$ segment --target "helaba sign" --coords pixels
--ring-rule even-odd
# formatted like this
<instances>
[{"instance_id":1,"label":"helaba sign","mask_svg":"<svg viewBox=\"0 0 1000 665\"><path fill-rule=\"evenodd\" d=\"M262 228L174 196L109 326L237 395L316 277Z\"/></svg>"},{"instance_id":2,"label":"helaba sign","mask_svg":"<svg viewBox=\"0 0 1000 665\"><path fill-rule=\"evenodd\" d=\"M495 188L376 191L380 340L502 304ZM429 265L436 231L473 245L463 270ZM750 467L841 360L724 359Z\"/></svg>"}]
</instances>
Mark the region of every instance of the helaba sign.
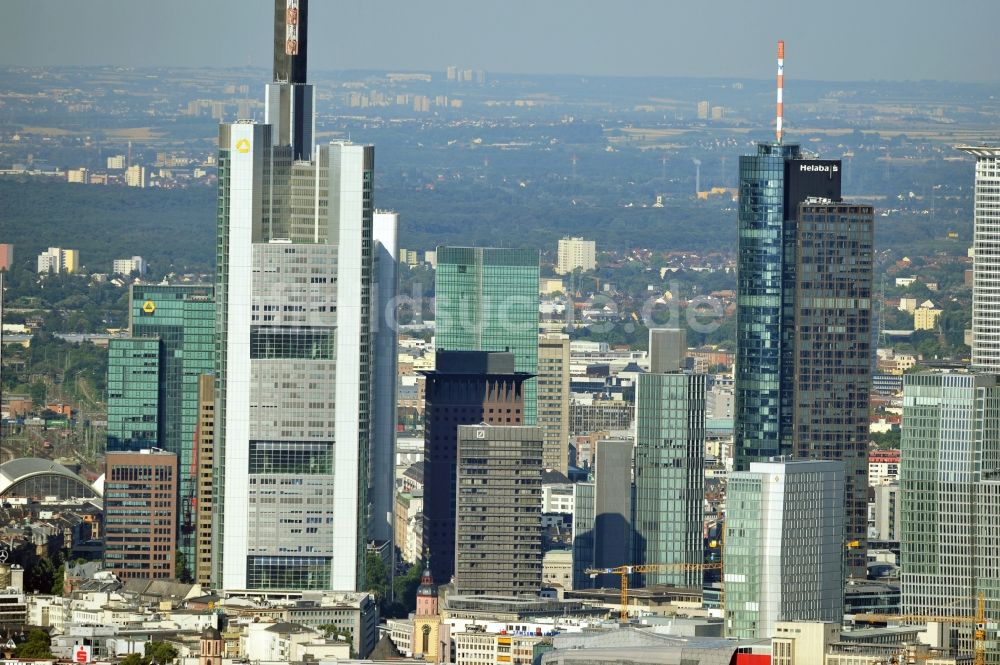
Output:
<instances>
[{"instance_id":1,"label":"helaba sign","mask_svg":"<svg viewBox=\"0 0 1000 665\"><path fill-rule=\"evenodd\" d=\"M834 173L839 172L839 165L835 163L828 163L817 162L813 163L800 163L799 168L799 172L811 172Z\"/></svg>"}]
</instances>

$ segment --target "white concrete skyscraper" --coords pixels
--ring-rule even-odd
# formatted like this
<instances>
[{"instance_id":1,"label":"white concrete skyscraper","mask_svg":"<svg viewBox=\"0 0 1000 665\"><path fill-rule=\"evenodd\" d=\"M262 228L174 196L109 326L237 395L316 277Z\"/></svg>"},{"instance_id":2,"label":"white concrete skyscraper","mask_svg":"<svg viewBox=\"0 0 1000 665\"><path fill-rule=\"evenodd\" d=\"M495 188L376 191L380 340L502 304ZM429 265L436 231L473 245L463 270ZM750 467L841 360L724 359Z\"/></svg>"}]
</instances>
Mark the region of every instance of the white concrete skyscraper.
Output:
<instances>
[{"instance_id":1,"label":"white concrete skyscraper","mask_svg":"<svg viewBox=\"0 0 1000 665\"><path fill-rule=\"evenodd\" d=\"M973 336L972 347L972 366L974 370L1000 374L1000 147L978 146L958 146L957 149L976 156L974 214L973 308L972 319Z\"/></svg>"},{"instance_id":2,"label":"white concrete skyscraper","mask_svg":"<svg viewBox=\"0 0 1000 665\"><path fill-rule=\"evenodd\" d=\"M387 265L383 281L375 287L373 235L373 147L341 142L311 146L311 129L295 130L296 123L312 123L311 100L296 111L296 94L273 96L268 88L269 124L240 121L219 127L219 208L217 262L215 485L213 565L215 586L225 590L355 590L363 587L365 541L387 517L379 514L391 500L377 495L389 490L378 471L392 466L392 440L373 443L374 431L386 431L377 414L391 412L392 397L378 410L372 386L376 370L374 289L385 302L395 295L395 271ZM285 83L304 86L306 0L276 0L275 92ZM299 46L277 38L280 23L295 24ZM394 245L395 221L379 235L382 244Z\"/></svg>"}]
</instances>

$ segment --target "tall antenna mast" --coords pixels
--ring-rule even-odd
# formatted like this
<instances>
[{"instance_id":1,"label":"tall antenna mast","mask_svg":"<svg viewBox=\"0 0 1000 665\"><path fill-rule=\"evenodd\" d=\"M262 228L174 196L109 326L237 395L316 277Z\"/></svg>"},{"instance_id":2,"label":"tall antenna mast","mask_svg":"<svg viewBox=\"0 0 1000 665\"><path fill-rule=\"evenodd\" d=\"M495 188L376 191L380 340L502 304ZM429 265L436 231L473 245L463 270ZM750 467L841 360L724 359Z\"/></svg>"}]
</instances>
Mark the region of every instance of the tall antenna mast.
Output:
<instances>
[{"instance_id":1,"label":"tall antenna mast","mask_svg":"<svg viewBox=\"0 0 1000 665\"><path fill-rule=\"evenodd\" d=\"M779 39L777 49L777 61L778 65L777 72L776 122L776 135L777 143L781 145L783 130L783 74L784 52L784 41Z\"/></svg>"}]
</instances>

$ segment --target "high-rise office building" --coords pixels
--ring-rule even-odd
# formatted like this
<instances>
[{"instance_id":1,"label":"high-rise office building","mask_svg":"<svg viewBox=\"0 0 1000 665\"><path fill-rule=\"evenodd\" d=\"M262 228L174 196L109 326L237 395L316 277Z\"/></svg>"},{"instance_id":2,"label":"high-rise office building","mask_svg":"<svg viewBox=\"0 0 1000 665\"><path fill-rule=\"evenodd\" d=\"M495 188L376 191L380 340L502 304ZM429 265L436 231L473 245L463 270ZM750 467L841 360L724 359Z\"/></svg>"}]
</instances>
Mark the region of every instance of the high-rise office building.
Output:
<instances>
[{"instance_id":1,"label":"high-rise office building","mask_svg":"<svg viewBox=\"0 0 1000 665\"><path fill-rule=\"evenodd\" d=\"M378 417L372 410L373 184L374 148L342 142L312 146L312 90L305 82L306 0L275 0L274 81L267 89L267 125L244 121L219 126L219 209L217 258L215 458L216 462L213 559L215 586L228 590L356 590L364 584L364 551L373 489L371 432ZM378 469L392 460L376 460Z\"/></svg>"},{"instance_id":2,"label":"high-rise office building","mask_svg":"<svg viewBox=\"0 0 1000 665\"><path fill-rule=\"evenodd\" d=\"M124 451L148 449L159 445L160 366L161 356L160 341L155 338L122 338L109 341L107 385L108 402L107 411L107 451Z\"/></svg>"},{"instance_id":3,"label":"high-rise office building","mask_svg":"<svg viewBox=\"0 0 1000 665\"><path fill-rule=\"evenodd\" d=\"M594 508L593 561L596 568L611 568L631 563L633 559L633 529L632 524L634 493L632 474L633 441L624 439L599 440L596 447L594 483ZM602 587L618 587L621 583L618 575L601 575L594 579L593 585Z\"/></svg>"},{"instance_id":4,"label":"high-rise office building","mask_svg":"<svg viewBox=\"0 0 1000 665\"><path fill-rule=\"evenodd\" d=\"M1000 268L1000 207L996 202L1000 192L1000 146L958 146L959 149L976 157L974 211L974 254L973 258L972 365L976 370L1000 373Z\"/></svg>"},{"instance_id":5,"label":"high-rise office building","mask_svg":"<svg viewBox=\"0 0 1000 665\"><path fill-rule=\"evenodd\" d=\"M862 546L846 551L850 574L865 577L866 483L859 442L868 426L868 384L870 376L871 246L871 207L846 204L841 199L841 161L805 159L798 145L760 143L756 155L741 157L738 224L739 260L737 276L737 348L734 403L735 469L746 470L752 461L765 461L777 456L849 460L845 474L849 540L859 540ZM837 414L828 413L836 402L841 407ZM811 219L802 224L804 211Z\"/></svg>"},{"instance_id":6,"label":"high-rise office building","mask_svg":"<svg viewBox=\"0 0 1000 665\"><path fill-rule=\"evenodd\" d=\"M541 503L542 437L538 427L496 426L480 425L459 425L457 438L458 446L455 553L455 589L457 594L514 596L523 593L539 594L542 583L542 549Z\"/></svg>"},{"instance_id":7,"label":"high-rise office building","mask_svg":"<svg viewBox=\"0 0 1000 665\"><path fill-rule=\"evenodd\" d=\"M215 376L207 374L199 376L198 389L198 418L195 438L196 446L195 464L196 478L196 504L197 514L196 525L195 560L193 566L194 582L210 588L212 581L212 521L214 452L215 400Z\"/></svg>"},{"instance_id":8,"label":"high-rise office building","mask_svg":"<svg viewBox=\"0 0 1000 665\"><path fill-rule=\"evenodd\" d=\"M179 286L134 284L130 294L130 338L114 339L109 343L108 386L108 451L133 451L154 447L176 454L179 462L177 517L178 548L190 570L194 569L197 516L196 498L195 441L198 418L199 377L213 369L214 331L214 299L212 286Z\"/></svg>"},{"instance_id":9,"label":"high-rise office building","mask_svg":"<svg viewBox=\"0 0 1000 665\"><path fill-rule=\"evenodd\" d=\"M570 274L576 270L580 270L585 272L594 270L596 266L596 241L575 237L567 237L559 240L557 248L557 262L554 271L558 274Z\"/></svg>"},{"instance_id":10,"label":"high-rise office building","mask_svg":"<svg viewBox=\"0 0 1000 665\"><path fill-rule=\"evenodd\" d=\"M572 553L573 567L573 576L572 589L579 589L589 588L594 585L586 571L594 566L594 538L595 482L578 482L573 485Z\"/></svg>"},{"instance_id":11,"label":"high-rise office building","mask_svg":"<svg viewBox=\"0 0 1000 665\"><path fill-rule=\"evenodd\" d=\"M783 462L752 462L749 471L734 472L730 477L728 487L725 544L725 603L727 636L752 639L774 637L776 621L841 621L843 617L843 577L844 519L842 511L845 488L842 463L837 461L802 460Z\"/></svg>"},{"instance_id":12,"label":"high-rise office building","mask_svg":"<svg viewBox=\"0 0 1000 665\"><path fill-rule=\"evenodd\" d=\"M559 333L540 335L538 346L537 407L536 421L542 432L544 441L543 462L545 468L555 469L564 474L568 473L569 459L570 356L570 341L567 335Z\"/></svg>"},{"instance_id":13,"label":"high-rise office building","mask_svg":"<svg viewBox=\"0 0 1000 665\"><path fill-rule=\"evenodd\" d=\"M104 565L122 579L169 579L175 577L178 473L178 455L157 449L135 452L109 452L106 457L104 503Z\"/></svg>"},{"instance_id":14,"label":"high-rise office building","mask_svg":"<svg viewBox=\"0 0 1000 665\"><path fill-rule=\"evenodd\" d=\"M676 351L686 347L684 330L650 330L650 365L660 371L639 374L636 403L636 440L634 465L635 491L635 513L633 523L635 535L635 563L678 563L699 564L703 562L705 415L706 375L683 372L680 363L684 357ZM679 570L643 574L644 585L661 584L700 588L703 583L701 570Z\"/></svg>"},{"instance_id":15,"label":"high-rise office building","mask_svg":"<svg viewBox=\"0 0 1000 665\"><path fill-rule=\"evenodd\" d=\"M859 541L857 546L846 549L851 573L866 578L866 548L868 504L868 445L872 357L871 344L872 291L874 256L874 212L872 206L811 200L799 205L795 253L794 337L793 454L798 458L843 460L846 486L846 530L848 541Z\"/></svg>"},{"instance_id":16,"label":"high-rise office building","mask_svg":"<svg viewBox=\"0 0 1000 665\"><path fill-rule=\"evenodd\" d=\"M977 591L977 553L981 544L975 538L978 484L997 472L1000 453L1000 388L995 375L951 371L907 374L904 379L904 411L901 436L901 456L899 476L901 499L901 607L907 613L972 615ZM997 568L991 564L984 571Z\"/></svg>"},{"instance_id":17,"label":"high-rise office building","mask_svg":"<svg viewBox=\"0 0 1000 665\"><path fill-rule=\"evenodd\" d=\"M371 459L385 462L370 465L369 469L371 476L369 540L393 543L393 516L395 493L395 465L387 462L395 459L397 392L397 330L395 312L398 278L397 242L398 214L390 211L375 211L373 217L372 317L373 363Z\"/></svg>"},{"instance_id":18,"label":"high-rise office building","mask_svg":"<svg viewBox=\"0 0 1000 665\"><path fill-rule=\"evenodd\" d=\"M486 423L501 426L523 426L524 384L529 375L515 371L515 360L512 354L471 351L440 351L436 353L435 370L425 373L424 524L424 543L430 551L431 570L436 580L450 580L455 571L455 543L458 452L458 425Z\"/></svg>"},{"instance_id":19,"label":"high-rise office building","mask_svg":"<svg viewBox=\"0 0 1000 665\"><path fill-rule=\"evenodd\" d=\"M735 462L737 470L745 470L750 462L790 453L792 446L794 379L794 332L795 252L798 204L811 196L840 201L840 161L803 160L799 146L761 143L756 155L740 157L740 181L738 215L737 328L737 352L735 368Z\"/></svg>"},{"instance_id":20,"label":"high-rise office building","mask_svg":"<svg viewBox=\"0 0 1000 665\"><path fill-rule=\"evenodd\" d=\"M686 366L687 348L686 335L682 329L651 328L649 332L648 343L649 372L659 374L682 371Z\"/></svg>"},{"instance_id":21,"label":"high-rise office building","mask_svg":"<svg viewBox=\"0 0 1000 665\"><path fill-rule=\"evenodd\" d=\"M514 354L517 371L537 375L539 299L539 252L531 249L452 247L442 246L437 248L438 265L435 278L435 343L438 350L510 351ZM536 380L532 378L525 383L524 425L536 425ZM435 579L440 579L435 570Z\"/></svg>"}]
</instances>

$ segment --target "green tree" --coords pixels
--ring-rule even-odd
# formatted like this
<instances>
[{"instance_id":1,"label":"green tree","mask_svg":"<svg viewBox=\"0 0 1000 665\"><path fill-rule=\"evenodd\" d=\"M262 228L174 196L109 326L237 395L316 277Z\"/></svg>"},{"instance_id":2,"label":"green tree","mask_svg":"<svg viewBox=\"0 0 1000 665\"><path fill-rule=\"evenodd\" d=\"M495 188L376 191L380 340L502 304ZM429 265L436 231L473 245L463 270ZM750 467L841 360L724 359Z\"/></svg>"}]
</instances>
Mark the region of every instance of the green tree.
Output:
<instances>
[{"instance_id":1,"label":"green tree","mask_svg":"<svg viewBox=\"0 0 1000 665\"><path fill-rule=\"evenodd\" d=\"M178 581L189 583L193 581L190 568L189 568L185 554L181 551L177 549L175 556L175 576Z\"/></svg>"},{"instance_id":2,"label":"green tree","mask_svg":"<svg viewBox=\"0 0 1000 665\"><path fill-rule=\"evenodd\" d=\"M416 591L419 586L422 574L423 567L421 562L418 562L409 568L405 574L394 578L393 583L394 595L397 602L402 604L407 612L415 610L416 606Z\"/></svg>"},{"instance_id":3,"label":"green tree","mask_svg":"<svg viewBox=\"0 0 1000 665\"><path fill-rule=\"evenodd\" d=\"M120 665L145 665L143 657L136 653L131 653L126 656L120 661Z\"/></svg>"},{"instance_id":4,"label":"green tree","mask_svg":"<svg viewBox=\"0 0 1000 665\"><path fill-rule=\"evenodd\" d=\"M65 563L60 563L53 574L52 594L62 596L64 591L65 571Z\"/></svg>"},{"instance_id":5,"label":"green tree","mask_svg":"<svg viewBox=\"0 0 1000 665\"><path fill-rule=\"evenodd\" d=\"M47 387L44 382L36 380L29 385L29 393L35 406L42 406L45 404L47 396Z\"/></svg>"},{"instance_id":6,"label":"green tree","mask_svg":"<svg viewBox=\"0 0 1000 665\"><path fill-rule=\"evenodd\" d=\"M386 597L389 586L389 574L387 566L381 557L377 553L371 552L366 553L366 589L374 596L376 601L381 605Z\"/></svg>"},{"instance_id":7,"label":"green tree","mask_svg":"<svg viewBox=\"0 0 1000 665\"><path fill-rule=\"evenodd\" d=\"M44 630L38 629L32 629L29 633L27 639L16 647L14 656L19 659L34 659L53 658L50 648L50 637Z\"/></svg>"},{"instance_id":8,"label":"green tree","mask_svg":"<svg viewBox=\"0 0 1000 665\"><path fill-rule=\"evenodd\" d=\"M144 651L145 655L143 659L144 665L149 665L152 663L159 665L166 665L173 662L178 657L178 651L172 644L161 641L152 641L145 644Z\"/></svg>"}]
</instances>

